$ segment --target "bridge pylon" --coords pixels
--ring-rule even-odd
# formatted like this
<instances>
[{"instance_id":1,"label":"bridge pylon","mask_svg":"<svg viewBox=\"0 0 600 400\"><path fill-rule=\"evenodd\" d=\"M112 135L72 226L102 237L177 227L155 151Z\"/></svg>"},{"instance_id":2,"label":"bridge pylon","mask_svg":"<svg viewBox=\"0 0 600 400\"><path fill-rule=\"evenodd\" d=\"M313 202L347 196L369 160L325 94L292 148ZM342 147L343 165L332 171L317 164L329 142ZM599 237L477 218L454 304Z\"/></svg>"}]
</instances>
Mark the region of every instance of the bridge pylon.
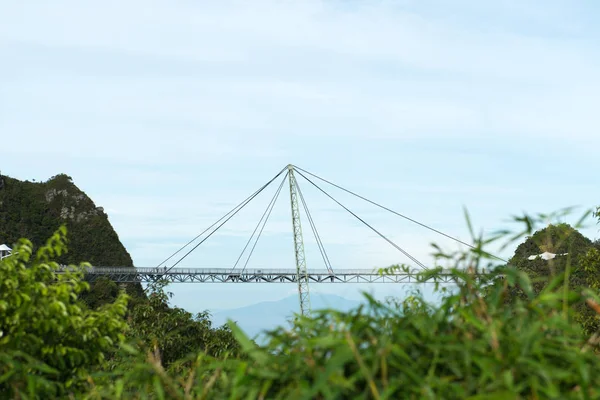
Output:
<instances>
[{"instance_id":1,"label":"bridge pylon","mask_svg":"<svg viewBox=\"0 0 600 400\"><path fill-rule=\"evenodd\" d=\"M306 315L310 313L309 279L307 270L302 230L300 217L297 182L294 173L294 167L290 164L288 167L288 176L289 180L293 233L295 256L297 277L300 311L300 315Z\"/></svg>"}]
</instances>

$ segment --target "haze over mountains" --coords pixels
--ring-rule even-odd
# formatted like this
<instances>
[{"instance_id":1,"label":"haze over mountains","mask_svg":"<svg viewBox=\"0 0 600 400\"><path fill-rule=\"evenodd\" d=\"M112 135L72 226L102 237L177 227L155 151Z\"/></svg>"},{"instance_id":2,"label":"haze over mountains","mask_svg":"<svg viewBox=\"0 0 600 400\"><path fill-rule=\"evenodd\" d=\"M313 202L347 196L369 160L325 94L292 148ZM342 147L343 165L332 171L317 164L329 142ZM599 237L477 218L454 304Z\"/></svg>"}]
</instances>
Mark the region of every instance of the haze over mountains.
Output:
<instances>
[{"instance_id":1,"label":"haze over mountains","mask_svg":"<svg viewBox=\"0 0 600 400\"><path fill-rule=\"evenodd\" d=\"M226 310L219 310L213 314L212 319L214 326L219 326L226 323L229 318L234 321L251 337L258 335L262 331L272 329L281 325L287 325L287 321L291 319L295 313L299 311L299 304L298 295L294 294L277 301L262 302L239 308ZM311 293L311 309L315 310L329 308L342 311L348 310L358 306L362 302L354 300L350 300L336 295L316 293Z\"/></svg>"}]
</instances>

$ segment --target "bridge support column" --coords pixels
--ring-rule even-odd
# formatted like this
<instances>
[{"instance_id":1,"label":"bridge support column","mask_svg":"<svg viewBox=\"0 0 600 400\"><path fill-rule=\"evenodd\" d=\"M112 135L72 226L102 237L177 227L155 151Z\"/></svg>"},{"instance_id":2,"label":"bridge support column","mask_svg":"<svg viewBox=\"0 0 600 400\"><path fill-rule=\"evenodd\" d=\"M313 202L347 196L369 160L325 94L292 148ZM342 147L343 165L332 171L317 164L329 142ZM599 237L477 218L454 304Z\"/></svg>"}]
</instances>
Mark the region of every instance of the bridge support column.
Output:
<instances>
[{"instance_id":1,"label":"bridge support column","mask_svg":"<svg viewBox=\"0 0 600 400\"><path fill-rule=\"evenodd\" d=\"M294 244L298 289L299 295L300 315L306 315L310 313L309 281L307 272L305 255L299 208L298 197L297 182L295 178L293 165L288 165L288 172L290 191L291 206Z\"/></svg>"}]
</instances>

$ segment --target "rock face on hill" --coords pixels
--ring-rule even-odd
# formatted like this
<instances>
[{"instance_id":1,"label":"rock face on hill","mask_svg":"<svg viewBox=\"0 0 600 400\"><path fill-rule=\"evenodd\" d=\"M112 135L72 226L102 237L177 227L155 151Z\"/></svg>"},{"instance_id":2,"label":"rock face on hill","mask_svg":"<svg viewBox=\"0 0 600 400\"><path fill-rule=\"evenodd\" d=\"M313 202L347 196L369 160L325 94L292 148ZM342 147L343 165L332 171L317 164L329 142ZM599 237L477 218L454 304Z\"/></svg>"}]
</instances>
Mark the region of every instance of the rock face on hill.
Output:
<instances>
[{"instance_id":1,"label":"rock face on hill","mask_svg":"<svg viewBox=\"0 0 600 400\"><path fill-rule=\"evenodd\" d=\"M69 252L60 258L60 263L75 264L85 261L97 266L134 266L131 257L121 242L102 207L97 207L91 199L73 183L72 178L63 174L54 176L45 182L20 181L6 176L0 176L0 244L4 243L10 246L23 237L31 240L35 247L43 244L60 225L65 224L68 230Z\"/></svg>"}]
</instances>

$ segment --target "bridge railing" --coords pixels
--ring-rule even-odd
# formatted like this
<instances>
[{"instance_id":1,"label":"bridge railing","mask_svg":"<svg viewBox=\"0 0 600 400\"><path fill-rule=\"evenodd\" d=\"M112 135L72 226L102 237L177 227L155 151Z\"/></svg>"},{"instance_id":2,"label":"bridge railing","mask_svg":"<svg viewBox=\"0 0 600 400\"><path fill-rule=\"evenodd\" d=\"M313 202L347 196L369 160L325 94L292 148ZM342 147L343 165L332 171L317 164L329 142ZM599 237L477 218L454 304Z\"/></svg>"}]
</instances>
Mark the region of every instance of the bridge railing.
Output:
<instances>
[{"instance_id":1,"label":"bridge railing","mask_svg":"<svg viewBox=\"0 0 600 400\"><path fill-rule=\"evenodd\" d=\"M175 268L171 269L147 267L109 267L95 266L86 269L86 273L91 274L134 274L157 275L172 275L179 274L202 275L242 275L246 276L251 275L294 275L297 273L295 269L247 269L242 271L228 268ZM309 269L307 271L308 275L336 276L349 275L380 275L378 269L337 269L332 273L326 270ZM402 271L385 272L384 275L417 275L419 271L406 272ZM442 270L441 275L450 275L450 270Z\"/></svg>"}]
</instances>

